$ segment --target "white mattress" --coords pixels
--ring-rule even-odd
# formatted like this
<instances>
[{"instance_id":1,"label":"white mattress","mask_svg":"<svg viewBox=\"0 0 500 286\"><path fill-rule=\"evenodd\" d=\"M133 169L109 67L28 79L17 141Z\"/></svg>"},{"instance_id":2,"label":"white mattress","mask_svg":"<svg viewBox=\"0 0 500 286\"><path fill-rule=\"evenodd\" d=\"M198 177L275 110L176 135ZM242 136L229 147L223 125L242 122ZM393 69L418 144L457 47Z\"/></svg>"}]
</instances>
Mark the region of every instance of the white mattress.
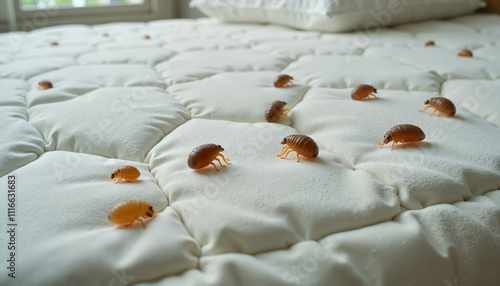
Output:
<instances>
[{"instance_id":1,"label":"white mattress","mask_svg":"<svg viewBox=\"0 0 500 286\"><path fill-rule=\"evenodd\" d=\"M281 27L221 24L208 20L168 20L145 23L117 23L90 27L77 25L45 28L26 33L0 34L0 175L2 220L0 285L446 285L499 285L500 273L500 17L495 15L471 15L446 21L432 21L395 27L372 33L331 34L297 31ZM145 230L138 222L128 228L118 228L107 220L108 213L117 202L132 199L148 201L160 215L148 222ZM197 172L187 167L187 157L196 146L207 143L221 144L233 164L217 172L210 168ZM316 160L277 159L283 137L296 133L310 135L321 149ZM405 123L417 125L427 134L424 142L415 147L378 148L384 135L392 126ZM8 277L7 223L6 216L8 176L15 176L16 279ZM430 112L421 113L426 98L443 96L455 102L457 113L454 117L429 117ZM290 122L268 123L263 119L266 107L275 100L286 100L291 111ZM106 180L120 165L133 165L141 171L140 181L116 184ZM379 100L353 101L350 96L353 87L368 83L379 89ZM273 88L273 78L282 72L295 77L295 86L283 89ZM40 80L51 80L55 88L41 91L36 88ZM464 48L472 49L474 58L458 58L457 53ZM424 47L426 40L435 40L437 47Z\"/></svg>"}]
</instances>

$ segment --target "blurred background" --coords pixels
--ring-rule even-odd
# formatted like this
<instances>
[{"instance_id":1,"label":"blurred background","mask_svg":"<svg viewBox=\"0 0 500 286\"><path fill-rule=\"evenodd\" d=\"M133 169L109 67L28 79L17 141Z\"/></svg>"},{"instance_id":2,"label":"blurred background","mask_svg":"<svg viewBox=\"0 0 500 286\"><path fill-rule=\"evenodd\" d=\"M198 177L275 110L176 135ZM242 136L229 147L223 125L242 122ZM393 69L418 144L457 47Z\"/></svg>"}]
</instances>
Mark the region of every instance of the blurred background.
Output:
<instances>
[{"instance_id":1,"label":"blurred background","mask_svg":"<svg viewBox=\"0 0 500 286\"><path fill-rule=\"evenodd\" d=\"M199 11L189 8L189 0L0 0L0 32L17 31L29 31L35 29L49 26L71 24L81 24L90 25L107 23L112 22L144 22L161 19L180 18L196 18L204 16Z\"/></svg>"},{"instance_id":2,"label":"blurred background","mask_svg":"<svg viewBox=\"0 0 500 286\"><path fill-rule=\"evenodd\" d=\"M204 16L198 10L189 8L189 0L0 0L0 33L11 31L29 31L40 28L57 25L78 24L93 25L114 22L144 22L161 19L184 18L196 18ZM480 12L500 12L500 0L485 0L489 6Z\"/></svg>"}]
</instances>

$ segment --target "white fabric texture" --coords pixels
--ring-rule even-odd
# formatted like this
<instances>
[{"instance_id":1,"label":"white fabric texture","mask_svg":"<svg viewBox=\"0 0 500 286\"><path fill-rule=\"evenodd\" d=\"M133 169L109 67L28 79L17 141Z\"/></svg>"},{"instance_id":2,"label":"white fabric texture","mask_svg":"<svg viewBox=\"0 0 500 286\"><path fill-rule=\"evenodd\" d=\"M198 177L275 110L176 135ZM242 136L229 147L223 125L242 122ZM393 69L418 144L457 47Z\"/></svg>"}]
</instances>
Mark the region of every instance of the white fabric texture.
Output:
<instances>
[{"instance_id":1,"label":"white fabric texture","mask_svg":"<svg viewBox=\"0 0 500 286\"><path fill-rule=\"evenodd\" d=\"M283 10L294 11L309 14L329 15L334 7L340 10L343 8L338 4L339 0L321 0L317 1L289 0L268 1L264 0L230 0L232 1L222 0L211 1L209 0L195 0L190 2L190 7L196 7L200 5L208 5L218 7L225 7L229 8L232 7L240 9L260 9Z\"/></svg>"},{"instance_id":2,"label":"white fabric texture","mask_svg":"<svg viewBox=\"0 0 500 286\"><path fill-rule=\"evenodd\" d=\"M500 46L497 30L500 16L470 15L449 20L433 20L367 32L333 33L294 30L277 25L223 24L211 19L189 20L164 20L147 23L116 23L94 26L76 25L46 28L27 33L0 34L0 185L5 191L9 176L16 176L16 270L16 280L7 276L4 257L9 255L6 245L0 245L0 285L379 285L468 285L497 286L500 276L500 64L496 51ZM117 227L108 220L109 211L118 202L135 199L149 202L160 215L147 221L145 230L138 221L129 227ZM212 166L196 171L187 166L188 155L196 146L209 143L220 144L232 164L217 171ZM298 164L295 153L282 160L275 156L282 151L281 139L292 134L308 135L319 145L319 157L312 159L302 157ZM417 124L427 137L415 146L379 146L386 132L397 124ZM454 102L457 112L454 117L430 116L431 111L419 112L427 99L442 96ZM263 115L267 107L276 100L285 101L290 110L288 122L268 123ZM122 165L134 165L141 173L139 180L128 183L107 182L112 172ZM379 100L352 101L350 91L360 83L377 87ZM282 72L294 77L293 87L275 88L273 79ZM472 50L472 59L456 56L463 47ZM5 222L2 218L1 244L9 239ZM52 81L52 89L38 90L39 81ZM5 212L7 193L0 196L0 209ZM437 46L424 47L427 40L434 40Z\"/></svg>"},{"instance_id":3,"label":"white fabric texture","mask_svg":"<svg viewBox=\"0 0 500 286\"><path fill-rule=\"evenodd\" d=\"M283 25L306 30L314 30L330 32L341 32L364 29L372 29L387 26L431 19L452 17L470 13L486 4L479 0L420 0L405 1L383 0L361 0L357 1L347 0L318 0L314 1L304 0L206 0L191 0L190 6L195 7L207 15L221 21L230 22L270 23Z\"/></svg>"}]
</instances>

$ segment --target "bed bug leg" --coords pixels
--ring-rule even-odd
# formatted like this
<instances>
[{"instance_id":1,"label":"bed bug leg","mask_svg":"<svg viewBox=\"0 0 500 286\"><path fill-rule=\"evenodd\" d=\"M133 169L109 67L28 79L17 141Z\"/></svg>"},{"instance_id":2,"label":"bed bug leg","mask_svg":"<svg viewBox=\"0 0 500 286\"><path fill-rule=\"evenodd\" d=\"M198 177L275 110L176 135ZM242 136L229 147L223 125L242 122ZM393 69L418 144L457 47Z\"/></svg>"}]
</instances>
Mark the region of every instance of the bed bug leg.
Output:
<instances>
[{"instance_id":1,"label":"bed bug leg","mask_svg":"<svg viewBox=\"0 0 500 286\"><path fill-rule=\"evenodd\" d=\"M375 99L379 99L380 98L375 95L376 94L370 93L372 94L368 94L374 97Z\"/></svg>"},{"instance_id":2,"label":"bed bug leg","mask_svg":"<svg viewBox=\"0 0 500 286\"><path fill-rule=\"evenodd\" d=\"M285 151L288 150L289 147L285 145L284 147L283 145L282 152L279 154L275 156L279 157L281 156L284 155Z\"/></svg>"},{"instance_id":3,"label":"bed bug leg","mask_svg":"<svg viewBox=\"0 0 500 286\"><path fill-rule=\"evenodd\" d=\"M298 158L297 163L299 163L300 162L299 153L297 153L297 160Z\"/></svg>"},{"instance_id":4,"label":"bed bug leg","mask_svg":"<svg viewBox=\"0 0 500 286\"><path fill-rule=\"evenodd\" d=\"M289 154L294 151L296 151L290 148L284 156L285 157L281 157L281 159L286 159Z\"/></svg>"},{"instance_id":5,"label":"bed bug leg","mask_svg":"<svg viewBox=\"0 0 500 286\"><path fill-rule=\"evenodd\" d=\"M434 110L431 114L430 116L432 117L435 112L439 110L435 109Z\"/></svg>"},{"instance_id":6,"label":"bed bug leg","mask_svg":"<svg viewBox=\"0 0 500 286\"><path fill-rule=\"evenodd\" d=\"M393 142L391 150L392 152L394 150L394 146L395 142Z\"/></svg>"},{"instance_id":7,"label":"bed bug leg","mask_svg":"<svg viewBox=\"0 0 500 286\"><path fill-rule=\"evenodd\" d=\"M428 106L426 107L422 110L419 110L419 112L423 112L427 109L431 107L432 106Z\"/></svg>"},{"instance_id":8,"label":"bed bug leg","mask_svg":"<svg viewBox=\"0 0 500 286\"><path fill-rule=\"evenodd\" d=\"M144 221L139 218L136 220L138 220L142 223L143 227L144 230L146 227Z\"/></svg>"},{"instance_id":9,"label":"bed bug leg","mask_svg":"<svg viewBox=\"0 0 500 286\"><path fill-rule=\"evenodd\" d=\"M213 165L216 170L216 171L220 172L217 168L215 164L212 162L213 163L209 163Z\"/></svg>"},{"instance_id":10,"label":"bed bug leg","mask_svg":"<svg viewBox=\"0 0 500 286\"><path fill-rule=\"evenodd\" d=\"M220 166L226 168L226 166L222 165L220 160L217 158L214 159L218 161Z\"/></svg>"},{"instance_id":11,"label":"bed bug leg","mask_svg":"<svg viewBox=\"0 0 500 286\"><path fill-rule=\"evenodd\" d=\"M285 145L282 149L282 152L276 156L279 156L277 157L283 156L288 149L289 149L291 148Z\"/></svg>"},{"instance_id":12,"label":"bed bug leg","mask_svg":"<svg viewBox=\"0 0 500 286\"><path fill-rule=\"evenodd\" d=\"M286 119L288 118L286 114L282 114L280 117L281 120L281 118L288 122L290 120Z\"/></svg>"},{"instance_id":13,"label":"bed bug leg","mask_svg":"<svg viewBox=\"0 0 500 286\"><path fill-rule=\"evenodd\" d=\"M221 156L225 163L228 163L226 164L230 165L232 164L226 161L229 161L229 158L226 158L222 155L224 154L220 154L217 156Z\"/></svg>"}]
</instances>

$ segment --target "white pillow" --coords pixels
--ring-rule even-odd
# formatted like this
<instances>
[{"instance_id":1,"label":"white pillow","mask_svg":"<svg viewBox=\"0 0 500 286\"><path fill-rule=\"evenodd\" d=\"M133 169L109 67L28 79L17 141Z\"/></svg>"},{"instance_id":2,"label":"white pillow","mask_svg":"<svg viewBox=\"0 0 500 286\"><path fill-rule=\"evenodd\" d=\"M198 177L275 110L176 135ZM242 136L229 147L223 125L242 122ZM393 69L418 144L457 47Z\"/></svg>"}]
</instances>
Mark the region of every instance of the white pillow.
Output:
<instances>
[{"instance_id":1,"label":"white pillow","mask_svg":"<svg viewBox=\"0 0 500 286\"><path fill-rule=\"evenodd\" d=\"M306 30L314 30L330 32L338 32L356 30L372 30L380 27L435 18L446 18L471 13L480 7L484 7L485 3L480 0L191 0L190 6L197 8L207 15L225 22L269 23L280 24Z\"/></svg>"}]
</instances>

